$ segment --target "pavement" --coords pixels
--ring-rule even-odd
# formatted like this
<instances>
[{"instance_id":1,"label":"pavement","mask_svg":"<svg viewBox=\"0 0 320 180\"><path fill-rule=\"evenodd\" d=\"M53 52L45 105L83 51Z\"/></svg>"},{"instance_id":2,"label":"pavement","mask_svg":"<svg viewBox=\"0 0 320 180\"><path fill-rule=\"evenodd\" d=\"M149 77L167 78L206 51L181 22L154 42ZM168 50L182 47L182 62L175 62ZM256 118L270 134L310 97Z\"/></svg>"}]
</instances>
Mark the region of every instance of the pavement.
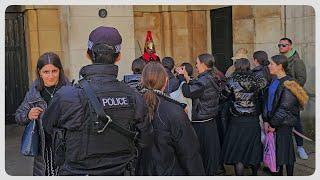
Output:
<instances>
[{"instance_id":1,"label":"pavement","mask_svg":"<svg viewBox=\"0 0 320 180\"><path fill-rule=\"evenodd\" d=\"M32 176L33 161L33 157L27 157L20 155L19 151L21 138L23 133L24 127L14 124L5 126L5 170L8 175L17 176ZM315 142L304 141L304 147L309 157L309 160L302 160L296 155L297 160L294 167L294 176L308 176L312 175L315 171ZM234 176L233 166L227 165L225 166L226 172L225 176ZM267 172L262 171L261 167L257 175L264 176L270 176ZM251 171L248 169L245 170L245 175L250 175ZM284 175L286 175L285 170L284 171Z\"/></svg>"}]
</instances>

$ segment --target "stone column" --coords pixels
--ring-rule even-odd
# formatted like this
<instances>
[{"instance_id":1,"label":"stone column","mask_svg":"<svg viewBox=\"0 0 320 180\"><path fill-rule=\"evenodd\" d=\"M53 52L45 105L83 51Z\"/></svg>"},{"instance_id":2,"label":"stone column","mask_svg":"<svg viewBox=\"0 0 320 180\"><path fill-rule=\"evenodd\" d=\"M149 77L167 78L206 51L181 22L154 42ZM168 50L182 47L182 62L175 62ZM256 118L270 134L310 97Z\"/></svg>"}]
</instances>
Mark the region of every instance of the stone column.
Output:
<instances>
[{"instance_id":1,"label":"stone column","mask_svg":"<svg viewBox=\"0 0 320 180\"><path fill-rule=\"evenodd\" d=\"M29 78L31 83L36 77L36 73L35 75L37 61L40 55L46 52L50 51L55 53L59 55L62 61L64 61L61 50L60 31L60 25L58 7L56 6L26 6L25 16L26 18L26 38L27 50L29 61Z\"/></svg>"},{"instance_id":2,"label":"stone column","mask_svg":"<svg viewBox=\"0 0 320 180\"><path fill-rule=\"evenodd\" d=\"M244 48L248 50L248 55L252 55L254 49L255 33L255 27L252 6L232 6L232 15L233 35L233 54L235 55L236 51L240 48Z\"/></svg>"},{"instance_id":3,"label":"stone column","mask_svg":"<svg viewBox=\"0 0 320 180\"><path fill-rule=\"evenodd\" d=\"M25 12L25 18L26 26L25 24L26 29L25 34L26 40L26 44L28 59L28 67L29 73L28 71L29 79L29 84L33 83L32 82L36 77L35 71L36 69L37 60L40 54L39 49L38 29L37 13L36 10L32 9L27 9Z\"/></svg>"}]
</instances>

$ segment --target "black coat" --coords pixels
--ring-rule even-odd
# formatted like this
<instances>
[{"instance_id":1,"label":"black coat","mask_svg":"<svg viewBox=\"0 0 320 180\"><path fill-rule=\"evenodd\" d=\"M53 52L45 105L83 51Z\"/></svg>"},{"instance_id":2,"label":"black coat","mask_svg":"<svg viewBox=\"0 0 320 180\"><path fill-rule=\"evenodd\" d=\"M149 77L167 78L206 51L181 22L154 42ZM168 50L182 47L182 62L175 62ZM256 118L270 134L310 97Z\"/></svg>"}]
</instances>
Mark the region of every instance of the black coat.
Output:
<instances>
[{"instance_id":1,"label":"black coat","mask_svg":"<svg viewBox=\"0 0 320 180\"><path fill-rule=\"evenodd\" d=\"M204 175L204 170L201 158L199 143L195 132L187 115L179 103L160 93L157 93L159 104L152 121L154 131L153 142L151 147L142 150L140 166L138 171L138 175Z\"/></svg>"},{"instance_id":2,"label":"black coat","mask_svg":"<svg viewBox=\"0 0 320 180\"><path fill-rule=\"evenodd\" d=\"M15 115L15 119L18 124L21 125L26 126L30 121L28 118L28 114L32 107L41 107L45 112L47 108L47 104L37 89L37 86L39 86L40 82L37 78L33 83L30 88L28 92L27 92L23 101L16 111ZM43 123L47 120L43 118L43 113L41 113L38 120L37 119L40 135L40 145L39 149L40 154L35 157L34 160L33 175L38 176L44 176L46 168L45 163L44 156L46 144L46 138L50 138L51 137L46 137L44 132ZM68 79L65 78L60 86L65 85L69 85ZM56 87L59 88L61 87Z\"/></svg>"},{"instance_id":3,"label":"black coat","mask_svg":"<svg viewBox=\"0 0 320 180\"><path fill-rule=\"evenodd\" d=\"M286 76L278 80L281 81L280 82L276 90L273 101L271 110L269 113L267 110L266 105L263 112L263 120L271 125L275 129L276 135L276 162L278 166L285 165L293 165L295 161L295 157L294 146L292 138L292 130L297 120L299 114L300 108L305 106L308 100L308 96L305 90L295 81L289 76ZM265 103L267 103L268 94L265 99Z\"/></svg>"},{"instance_id":4,"label":"black coat","mask_svg":"<svg viewBox=\"0 0 320 180\"><path fill-rule=\"evenodd\" d=\"M267 66L264 66L260 65L258 66L253 69L252 68L252 72L259 78L262 78L266 83L265 82L266 86L270 86L268 85L270 84L272 79L271 80L271 76Z\"/></svg>"},{"instance_id":5,"label":"black coat","mask_svg":"<svg viewBox=\"0 0 320 180\"><path fill-rule=\"evenodd\" d=\"M52 135L55 128L66 129L66 150L64 163L61 167L61 175L71 174L115 175L123 175L126 170L127 164L135 158L135 153L128 149L128 146L133 147L132 142L122 135L114 131L108 131L102 136L91 135L92 133L87 124L91 122L89 117L86 115L90 113L88 102L84 95L83 89L71 86L62 88L57 93L48 109L44 115L47 120L44 126L46 132ZM130 128L135 131L139 132L138 137L138 143L134 146L142 147L147 146L150 142L152 131L152 127L150 122L146 120L146 106L142 97L138 92L122 82L120 82L116 79L118 72L118 66L114 65L94 64L83 67L79 74L84 78L89 81L98 98L112 98L112 92L127 98L130 107L135 107L130 109L121 106L122 110L118 110L119 106L110 105L103 106L107 114L116 121L127 124L130 120ZM109 149L94 148L99 146L99 140L107 142L102 144ZM106 153L111 149L118 153ZM117 137L115 140L111 137ZM89 144L81 144L85 142ZM89 142L88 138L91 138ZM120 151L121 147L123 151Z\"/></svg>"},{"instance_id":6,"label":"black coat","mask_svg":"<svg viewBox=\"0 0 320 180\"><path fill-rule=\"evenodd\" d=\"M258 111L259 109L259 105L258 103L259 99L259 95L262 89L265 87L266 83L267 82L262 79L257 77L252 73L250 72L246 73L242 73L234 72L230 78L228 79L227 84L228 89L230 92L230 98L231 102L230 109L231 113L236 116L249 115L249 116L254 115L258 115L260 111Z\"/></svg>"},{"instance_id":7,"label":"black coat","mask_svg":"<svg viewBox=\"0 0 320 180\"><path fill-rule=\"evenodd\" d=\"M272 110L268 113L267 108L264 108L263 113L263 118L265 122L269 122L272 127L289 126L294 126L295 122L297 121L297 117L299 113L300 109L300 105L298 100L296 96L289 89L285 87L284 82L287 81L293 80L290 76L286 76L278 80L280 81L280 82L275 94L274 99L272 106ZM268 94L267 93L264 102L267 103Z\"/></svg>"},{"instance_id":8,"label":"black coat","mask_svg":"<svg viewBox=\"0 0 320 180\"><path fill-rule=\"evenodd\" d=\"M178 78L177 79L174 75L169 69L165 68L169 79L168 82L168 83L164 91L165 93L169 94L177 90L178 89L180 84Z\"/></svg>"},{"instance_id":9,"label":"black coat","mask_svg":"<svg viewBox=\"0 0 320 180\"><path fill-rule=\"evenodd\" d=\"M218 116L219 106L219 96L218 87L214 80L214 78L211 73L210 71L206 71L200 74L199 74L197 78L192 80L188 84L186 83L182 85L182 92L185 97L193 99L192 100L192 121L198 121L205 120Z\"/></svg>"}]
</instances>

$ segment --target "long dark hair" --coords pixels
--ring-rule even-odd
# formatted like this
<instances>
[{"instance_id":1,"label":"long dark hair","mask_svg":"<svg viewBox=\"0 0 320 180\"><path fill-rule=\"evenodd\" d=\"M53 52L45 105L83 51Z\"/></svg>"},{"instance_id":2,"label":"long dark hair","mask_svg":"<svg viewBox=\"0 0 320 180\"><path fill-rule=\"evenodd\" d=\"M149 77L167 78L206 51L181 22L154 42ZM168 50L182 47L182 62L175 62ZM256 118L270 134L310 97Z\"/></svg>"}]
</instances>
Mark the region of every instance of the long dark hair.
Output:
<instances>
[{"instance_id":1,"label":"long dark hair","mask_svg":"<svg viewBox=\"0 0 320 180\"><path fill-rule=\"evenodd\" d=\"M270 62L268 60L268 56L266 52L264 51L257 51L253 53L253 58L257 60L260 65L265 66L269 65Z\"/></svg>"},{"instance_id":2,"label":"long dark hair","mask_svg":"<svg viewBox=\"0 0 320 180\"><path fill-rule=\"evenodd\" d=\"M145 65L146 65L146 61L142 60L144 59L139 58L135 59L132 63L132 64L131 68L133 73L136 74L141 74Z\"/></svg>"},{"instance_id":3,"label":"long dark hair","mask_svg":"<svg viewBox=\"0 0 320 180\"><path fill-rule=\"evenodd\" d=\"M156 95L154 91L152 90L161 90L162 86L163 88L166 82L167 76L167 75L166 71L162 64L161 64L157 62L149 62L144 68L142 73L142 77L141 80L143 88L149 89L143 94L144 98L148 107L148 119L151 120L153 119L154 113L158 104L158 100Z\"/></svg>"},{"instance_id":4,"label":"long dark hair","mask_svg":"<svg viewBox=\"0 0 320 180\"><path fill-rule=\"evenodd\" d=\"M207 67L211 69L211 73L213 77L214 76L215 77L219 71L214 64L215 63L215 59L214 59L213 55L206 53L199 55L198 58L200 62L205 64Z\"/></svg>"},{"instance_id":5,"label":"long dark hair","mask_svg":"<svg viewBox=\"0 0 320 180\"><path fill-rule=\"evenodd\" d=\"M248 59L244 58L241 58L236 60L234 65L235 69L235 72L242 73L246 73L250 71L250 63Z\"/></svg>"},{"instance_id":6,"label":"long dark hair","mask_svg":"<svg viewBox=\"0 0 320 180\"><path fill-rule=\"evenodd\" d=\"M270 82L271 82L272 79L271 78L270 72L268 66L270 63L268 59L268 54L264 51L257 51L253 53L253 58L257 60L260 65L261 65L264 72L266 76L267 81Z\"/></svg>"},{"instance_id":7,"label":"long dark hair","mask_svg":"<svg viewBox=\"0 0 320 180\"><path fill-rule=\"evenodd\" d=\"M285 72L287 72L288 62L288 60L286 56L282 55L275 55L271 57L272 61L274 62L278 65L279 65L281 64Z\"/></svg>"},{"instance_id":8,"label":"long dark hair","mask_svg":"<svg viewBox=\"0 0 320 180\"><path fill-rule=\"evenodd\" d=\"M185 62L181 64L181 66L185 66L185 68L187 72L190 77L193 76L193 67L190 63L186 62Z\"/></svg>"},{"instance_id":9,"label":"long dark hair","mask_svg":"<svg viewBox=\"0 0 320 180\"><path fill-rule=\"evenodd\" d=\"M62 64L58 55L52 52L47 52L43 54L38 58L38 59L36 71L37 78L39 81L39 83L36 88L40 91L44 88L44 84L43 80L40 76L40 71L44 66L48 64L52 64L53 65L59 69L59 80L57 86L62 86L67 84L68 80L64 74L64 72Z\"/></svg>"},{"instance_id":10,"label":"long dark hair","mask_svg":"<svg viewBox=\"0 0 320 180\"><path fill-rule=\"evenodd\" d=\"M171 71L174 67L175 63L173 58L171 57L165 57L161 60L163 61L161 62L163 66Z\"/></svg>"}]
</instances>

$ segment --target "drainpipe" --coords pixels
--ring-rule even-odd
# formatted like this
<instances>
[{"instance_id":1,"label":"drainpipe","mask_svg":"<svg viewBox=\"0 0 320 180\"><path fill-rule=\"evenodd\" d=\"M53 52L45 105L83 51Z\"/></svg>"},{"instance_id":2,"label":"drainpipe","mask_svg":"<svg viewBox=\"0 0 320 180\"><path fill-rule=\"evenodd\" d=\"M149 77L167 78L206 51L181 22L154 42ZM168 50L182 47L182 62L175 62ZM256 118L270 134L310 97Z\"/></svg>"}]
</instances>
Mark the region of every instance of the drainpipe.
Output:
<instances>
[{"instance_id":1,"label":"drainpipe","mask_svg":"<svg viewBox=\"0 0 320 180\"><path fill-rule=\"evenodd\" d=\"M287 17L286 12L286 5L284 5L284 37L287 37L287 32L286 27L287 23L286 20L287 22L286 17Z\"/></svg>"}]
</instances>

